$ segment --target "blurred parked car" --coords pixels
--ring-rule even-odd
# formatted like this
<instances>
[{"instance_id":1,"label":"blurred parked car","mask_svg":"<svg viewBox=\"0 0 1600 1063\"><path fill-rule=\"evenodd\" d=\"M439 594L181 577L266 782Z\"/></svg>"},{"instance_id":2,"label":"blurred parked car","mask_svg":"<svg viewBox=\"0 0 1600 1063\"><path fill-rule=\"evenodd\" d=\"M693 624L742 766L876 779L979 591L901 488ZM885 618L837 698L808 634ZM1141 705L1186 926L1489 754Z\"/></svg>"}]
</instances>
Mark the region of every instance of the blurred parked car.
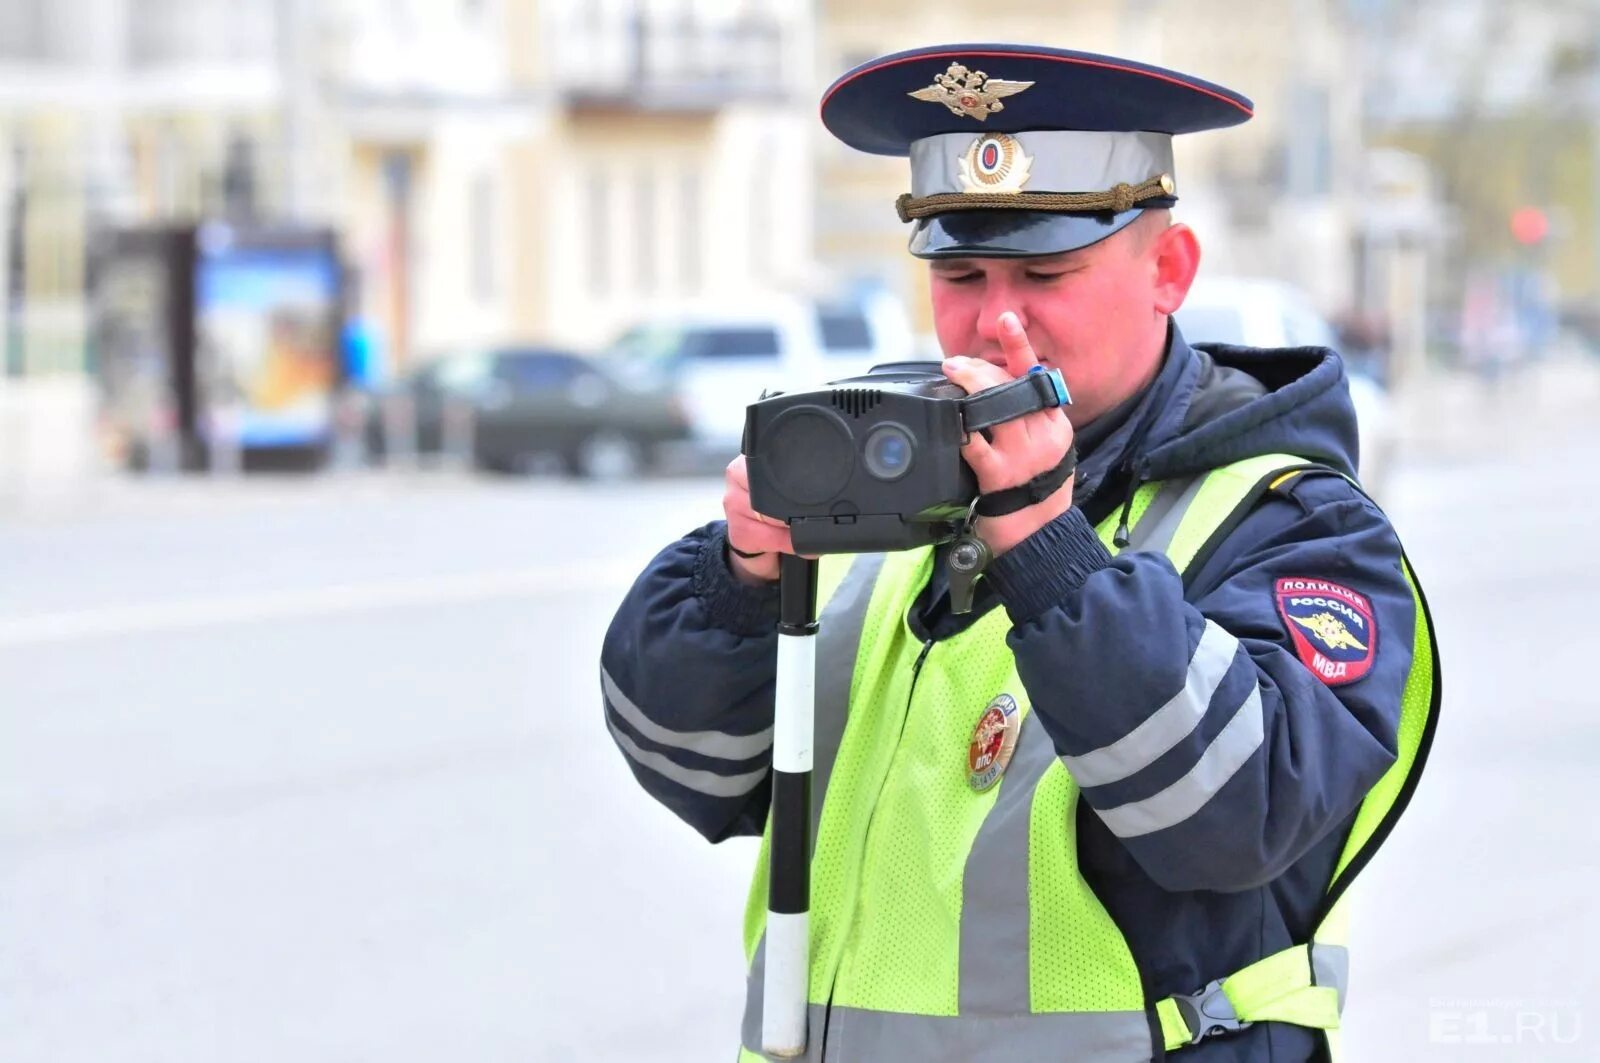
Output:
<instances>
[{"instance_id":1,"label":"blurred parked car","mask_svg":"<svg viewBox=\"0 0 1600 1063\"><path fill-rule=\"evenodd\" d=\"M700 450L731 456L739 451L747 405L759 399L764 390L796 390L864 372L874 364L913 358L913 336L902 304L885 293L849 302L817 303L802 299L778 298L695 311L644 322L623 334L604 355L608 363L675 383L689 416L694 441Z\"/></svg>"},{"instance_id":2,"label":"blurred parked car","mask_svg":"<svg viewBox=\"0 0 1600 1063\"><path fill-rule=\"evenodd\" d=\"M1255 347L1337 346L1334 330L1299 289L1272 279L1219 277L1198 279L1174 317L1186 340L1192 343L1214 342ZM1397 430L1391 401L1384 387L1374 376L1346 361L1349 389L1358 419L1361 481L1374 496L1380 494L1397 446Z\"/></svg>"},{"instance_id":3,"label":"blurred parked car","mask_svg":"<svg viewBox=\"0 0 1600 1063\"><path fill-rule=\"evenodd\" d=\"M622 379L612 367L567 351L539 348L509 347L444 356L416 369L397 390L415 409L415 448L418 453L439 453L459 438L479 469L522 473L532 470L541 458L553 456L571 473L589 478L616 479L632 477L653 464L661 444L686 437L689 425L671 383ZM365 428L369 453L382 457L392 430L406 430L403 417L396 417L392 397L371 408Z\"/></svg>"}]
</instances>

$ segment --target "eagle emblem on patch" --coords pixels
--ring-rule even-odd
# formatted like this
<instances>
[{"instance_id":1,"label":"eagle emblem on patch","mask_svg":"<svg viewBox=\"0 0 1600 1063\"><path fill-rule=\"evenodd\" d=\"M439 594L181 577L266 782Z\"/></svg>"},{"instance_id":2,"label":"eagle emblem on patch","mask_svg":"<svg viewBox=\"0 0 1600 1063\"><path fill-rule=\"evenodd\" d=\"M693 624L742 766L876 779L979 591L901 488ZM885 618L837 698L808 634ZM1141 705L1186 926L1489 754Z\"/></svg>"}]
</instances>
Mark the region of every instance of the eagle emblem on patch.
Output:
<instances>
[{"instance_id":1,"label":"eagle emblem on patch","mask_svg":"<svg viewBox=\"0 0 1600 1063\"><path fill-rule=\"evenodd\" d=\"M1309 578L1294 577L1276 580L1275 589L1276 603L1299 659L1328 685L1333 686L1355 682L1367 674L1375 658L1377 627L1369 599L1340 584Z\"/></svg>"},{"instance_id":2,"label":"eagle emblem on patch","mask_svg":"<svg viewBox=\"0 0 1600 1063\"><path fill-rule=\"evenodd\" d=\"M1009 764L1020 732L1021 718L1015 698L1008 694L999 694L987 705L975 726L967 753L968 781L973 790L983 792L998 782Z\"/></svg>"}]
</instances>

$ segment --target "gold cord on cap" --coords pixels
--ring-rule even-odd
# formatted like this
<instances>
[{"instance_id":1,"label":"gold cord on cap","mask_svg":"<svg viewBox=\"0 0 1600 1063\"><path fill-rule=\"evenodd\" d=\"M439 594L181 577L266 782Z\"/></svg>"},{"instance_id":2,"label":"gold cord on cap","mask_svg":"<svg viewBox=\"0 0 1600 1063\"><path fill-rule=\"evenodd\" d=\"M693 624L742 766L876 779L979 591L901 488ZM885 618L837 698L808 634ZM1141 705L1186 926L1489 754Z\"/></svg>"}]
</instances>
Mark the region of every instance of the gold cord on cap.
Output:
<instances>
[{"instance_id":1,"label":"gold cord on cap","mask_svg":"<svg viewBox=\"0 0 1600 1063\"><path fill-rule=\"evenodd\" d=\"M1176 187L1170 175L1162 174L1135 185L1120 183L1108 191L1088 193L944 193L921 197L904 194L897 198L895 206L901 221L906 222L945 212L986 209L1015 209L1063 213L1084 213L1100 211L1122 213L1147 200L1172 196Z\"/></svg>"}]
</instances>

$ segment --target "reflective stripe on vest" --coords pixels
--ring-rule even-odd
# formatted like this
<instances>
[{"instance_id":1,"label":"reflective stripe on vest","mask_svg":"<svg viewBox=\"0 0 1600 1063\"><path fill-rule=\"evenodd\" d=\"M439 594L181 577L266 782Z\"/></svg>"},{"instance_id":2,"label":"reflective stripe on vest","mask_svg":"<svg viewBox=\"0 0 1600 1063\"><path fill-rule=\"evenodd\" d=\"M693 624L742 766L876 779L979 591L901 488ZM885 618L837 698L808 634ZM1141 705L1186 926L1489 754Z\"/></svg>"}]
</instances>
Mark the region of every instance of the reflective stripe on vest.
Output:
<instances>
[{"instance_id":1,"label":"reflective stripe on vest","mask_svg":"<svg viewBox=\"0 0 1600 1063\"><path fill-rule=\"evenodd\" d=\"M1077 782L1121 778L1188 735L1233 656L1233 636L1207 628L1182 691L1124 740L1064 763L1036 719L1004 641L1010 623L1000 608L951 639L925 648L911 633L905 617L932 568L930 549L899 554L823 559L823 608L818 663L812 886L811 1020L806 1060L846 1063L890 1057L959 1061L1024 1058L1144 1061L1205 1031L1189 998L1147 1002L1125 940L1080 874L1076 861ZM1267 478L1304 462L1276 454L1189 479L1141 485L1129 513L1132 549L1161 548L1183 574L1236 511L1254 504ZM1319 1028L1336 1027L1347 972L1339 903L1307 944L1267 957L1223 980L1211 999L1243 1021L1284 1021ZM1340 866L1345 873L1400 803L1432 719L1433 657L1425 608L1419 599L1414 661L1402 714L1400 759L1364 802ZM1132 834L1183 818L1251 752L1261 713L1258 694L1208 769L1147 808L1128 809L1113 829ZM1012 695L1022 722L1012 761L996 786L978 793L967 784L965 753L972 728L991 697ZM745 944L750 973L740 1059L758 1062L766 882L765 838L746 912ZM1117 513L1097 530L1109 549Z\"/></svg>"},{"instance_id":2,"label":"reflective stripe on vest","mask_svg":"<svg viewBox=\"0 0 1600 1063\"><path fill-rule=\"evenodd\" d=\"M1151 1034L1148 1016L1144 1010L1115 1012L1092 1011L1031 1014L1024 1012L946 1016L929 1016L811 1003L808 1014L809 1034L804 1055L794 1058L807 1063L827 1061L948 1060L964 1063L1014 1063L1019 1060L1059 1058L1064 1045L1072 1049L1071 1059L1135 1060L1150 1057ZM767 1058L748 1047L760 1043L763 994L764 937L752 958L744 1016L741 1026L741 1060L761 1061Z\"/></svg>"},{"instance_id":3,"label":"reflective stripe on vest","mask_svg":"<svg viewBox=\"0 0 1600 1063\"><path fill-rule=\"evenodd\" d=\"M1396 760L1364 798L1335 869L1326 911L1307 945L1293 946L1220 980L1219 988L1241 1022L1280 1021L1324 1030L1331 1058L1339 1058L1340 1047L1336 1033L1348 986L1347 919L1346 888L1406 805L1426 757L1437 719L1440 695L1438 659L1429 611L1408 559L1402 553L1402 564L1415 609L1412 662L1402 693ZM1251 505L1268 487L1276 489L1309 469L1322 469L1283 455L1270 455L1238 463L1207 478L1227 493L1213 500L1212 513L1228 503L1234 510ZM1156 1004L1167 1050L1191 1043L1206 1032L1204 1021L1192 1014L1186 1019L1175 997ZM1179 572L1184 573L1222 521L1193 520L1168 552Z\"/></svg>"}]
</instances>

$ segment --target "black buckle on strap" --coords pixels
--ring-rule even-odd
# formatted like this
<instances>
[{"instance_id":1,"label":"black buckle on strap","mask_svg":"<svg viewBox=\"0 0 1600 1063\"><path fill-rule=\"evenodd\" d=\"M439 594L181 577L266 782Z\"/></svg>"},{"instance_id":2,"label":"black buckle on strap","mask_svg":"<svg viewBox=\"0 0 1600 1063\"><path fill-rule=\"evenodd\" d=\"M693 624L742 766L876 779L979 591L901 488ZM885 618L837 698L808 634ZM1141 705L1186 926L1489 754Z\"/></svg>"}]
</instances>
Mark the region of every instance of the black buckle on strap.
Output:
<instances>
[{"instance_id":1,"label":"black buckle on strap","mask_svg":"<svg viewBox=\"0 0 1600 1063\"><path fill-rule=\"evenodd\" d=\"M1222 989L1222 979L1216 979L1192 994L1174 994L1173 998L1192 1035L1191 1044L1197 1044L1207 1038L1248 1028L1253 1023L1239 1019L1231 1002Z\"/></svg>"}]
</instances>

